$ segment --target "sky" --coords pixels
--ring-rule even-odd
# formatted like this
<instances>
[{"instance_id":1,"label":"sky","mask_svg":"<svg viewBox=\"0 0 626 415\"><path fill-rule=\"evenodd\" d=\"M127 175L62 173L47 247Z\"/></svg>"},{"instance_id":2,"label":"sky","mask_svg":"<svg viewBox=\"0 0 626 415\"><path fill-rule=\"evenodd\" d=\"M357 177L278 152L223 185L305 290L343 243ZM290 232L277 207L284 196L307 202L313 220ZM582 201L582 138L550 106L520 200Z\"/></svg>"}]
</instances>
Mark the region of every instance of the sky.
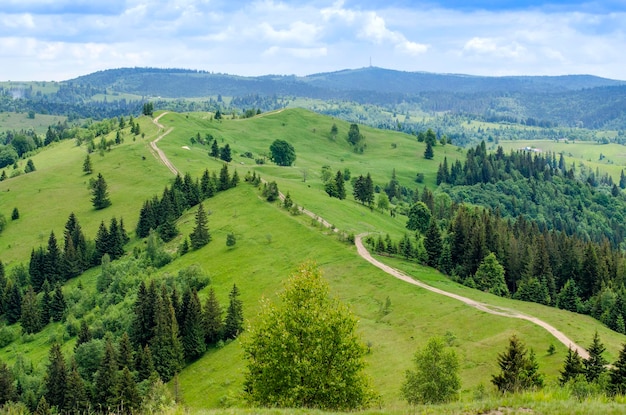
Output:
<instances>
[{"instance_id":1,"label":"sky","mask_svg":"<svg viewBox=\"0 0 626 415\"><path fill-rule=\"evenodd\" d=\"M626 0L581 1L411 0L284 0L0 0L0 81L62 81L101 70L126 67L182 68L249 76L273 74L301 75L372 66L398 70L495 76L588 74L626 81Z\"/></svg>"}]
</instances>

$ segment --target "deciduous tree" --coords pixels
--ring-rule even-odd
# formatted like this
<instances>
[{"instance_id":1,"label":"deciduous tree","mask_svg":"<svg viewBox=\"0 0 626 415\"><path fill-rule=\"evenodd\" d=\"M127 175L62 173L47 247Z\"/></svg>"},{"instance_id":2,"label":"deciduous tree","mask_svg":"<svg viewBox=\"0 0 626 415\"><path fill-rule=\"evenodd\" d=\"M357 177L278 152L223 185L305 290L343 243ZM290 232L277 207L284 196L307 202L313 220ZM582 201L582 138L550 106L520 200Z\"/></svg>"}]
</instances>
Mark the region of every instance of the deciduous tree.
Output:
<instances>
[{"instance_id":1,"label":"deciduous tree","mask_svg":"<svg viewBox=\"0 0 626 415\"><path fill-rule=\"evenodd\" d=\"M247 372L245 376L245 391L248 399L254 405L277 407L307 407L325 410L351 410L366 407L371 396L369 383L363 372L365 350L356 333L357 319L338 301L329 297L329 288L315 264L303 264L289 280L280 296L281 304L274 304L268 300L263 301L261 314L255 326L250 328L250 334L242 341L247 364Z\"/></svg>"},{"instance_id":2,"label":"deciduous tree","mask_svg":"<svg viewBox=\"0 0 626 415\"><path fill-rule=\"evenodd\" d=\"M288 142L284 140L280 139L276 139L270 146L270 159L280 166L290 166L294 163L296 159L296 155L294 147Z\"/></svg>"},{"instance_id":3,"label":"deciduous tree","mask_svg":"<svg viewBox=\"0 0 626 415\"><path fill-rule=\"evenodd\" d=\"M423 404L434 404L448 402L457 398L461 383L459 375L459 362L455 351L447 347L442 338L431 338L423 349L418 350L414 357L415 370L407 370L404 383L401 392L410 405Z\"/></svg>"}]
</instances>

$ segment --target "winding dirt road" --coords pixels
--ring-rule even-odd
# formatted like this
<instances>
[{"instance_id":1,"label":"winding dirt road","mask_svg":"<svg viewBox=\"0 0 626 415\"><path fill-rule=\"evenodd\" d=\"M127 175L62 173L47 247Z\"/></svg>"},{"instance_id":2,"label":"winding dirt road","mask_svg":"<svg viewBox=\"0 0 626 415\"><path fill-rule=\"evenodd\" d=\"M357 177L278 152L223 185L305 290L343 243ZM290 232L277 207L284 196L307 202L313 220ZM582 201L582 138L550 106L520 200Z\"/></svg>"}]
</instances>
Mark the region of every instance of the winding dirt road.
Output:
<instances>
[{"instance_id":1,"label":"winding dirt road","mask_svg":"<svg viewBox=\"0 0 626 415\"><path fill-rule=\"evenodd\" d=\"M364 259L373 265L392 276L408 283L441 295L449 297L462 302L469 306L490 314L510 318L514 318L528 321L545 329L559 341L567 347L578 352L583 359L588 359L590 354L582 347L576 344L563 333L544 321L532 316L521 313L515 310L491 305L487 304L433 287L418 280L416 280L398 270L387 265L373 258L363 243L363 237L368 234L360 234L355 237L355 244L359 255ZM153 120L154 124L160 129L158 137L150 143L151 151L155 157L161 161L173 174L178 175L178 171L161 150L157 146L157 142L173 131L173 126L166 130L164 126L158 120L169 112L164 112ZM302 213L313 218L326 227L331 229L331 224L311 211L301 208ZM284 201L285 195L279 192L280 199Z\"/></svg>"},{"instance_id":2,"label":"winding dirt road","mask_svg":"<svg viewBox=\"0 0 626 415\"><path fill-rule=\"evenodd\" d=\"M491 314L504 317L526 320L535 324L545 329L564 345L576 351L584 359L588 359L589 355L587 351L582 347L576 344L563 333L544 321L532 316L521 313L515 310L491 305L483 303L452 293L436 288L410 277L398 270L382 263L374 258L370 254L363 244L363 237L368 234L360 234L355 237L355 245L360 256L378 268L398 279L425 289L435 293L455 299L481 311Z\"/></svg>"},{"instance_id":3,"label":"winding dirt road","mask_svg":"<svg viewBox=\"0 0 626 415\"><path fill-rule=\"evenodd\" d=\"M162 150L158 148L157 143L163 138L173 131L173 126L166 130L164 126L159 123L159 119L169 112L163 112L157 117L153 119L153 123L159 128L160 135L154 140L150 144L152 154L164 164L174 175L178 175L179 171L175 167L169 160L165 155Z\"/></svg>"}]
</instances>

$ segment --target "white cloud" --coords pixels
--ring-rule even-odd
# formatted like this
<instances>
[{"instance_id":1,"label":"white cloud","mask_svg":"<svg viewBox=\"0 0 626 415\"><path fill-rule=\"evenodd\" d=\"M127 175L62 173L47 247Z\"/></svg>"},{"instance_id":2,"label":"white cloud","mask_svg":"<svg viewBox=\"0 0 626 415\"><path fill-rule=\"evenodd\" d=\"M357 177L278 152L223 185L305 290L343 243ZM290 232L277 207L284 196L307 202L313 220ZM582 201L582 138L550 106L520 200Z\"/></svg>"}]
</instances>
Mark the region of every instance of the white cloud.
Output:
<instances>
[{"instance_id":1,"label":"white cloud","mask_svg":"<svg viewBox=\"0 0 626 415\"><path fill-rule=\"evenodd\" d=\"M489 38L474 37L467 42L464 47L464 50L471 53L485 54L492 55L499 57L510 58L520 58L524 56L527 51L525 47L516 42L503 43L498 40L499 39Z\"/></svg>"},{"instance_id":2,"label":"white cloud","mask_svg":"<svg viewBox=\"0 0 626 415\"><path fill-rule=\"evenodd\" d=\"M273 46L263 52L263 56L268 57L283 57L287 55L297 58L308 59L317 58L326 56L328 52L327 48L323 47L315 48L293 48Z\"/></svg>"},{"instance_id":3,"label":"white cloud","mask_svg":"<svg viewBox=\"0 0 626 415\"><path fill-rule=\"evenodd\" d=\"M244 74L291 73L305 74L322 71L365 66L370 58L378 65L395 69L466 73L482 75L590 73L613 78L626 78L623 69L626 65L626 13L619 10L608 12L585 7L563 9L556 12L538 7L518 10L454 10L433 6L409 7L407 2L393 2L376 6L376 1L353 7L354 1L306 0L302 2L271 0L105 0L0 0L0 79L65 79L94 70L125 66L175 66ZM428 59L414 59L426 55Z\"/></svg>"},{"instance_id":4,"label":"white cloud","mask_svg":"<svg viewBox=\"0 0 626 415\"><path fill-rule=\"evenodd\" d=\"M321 29L318 26L300 21L297 21L290 24L288 29L278 30L271 26L268 22L264 22L259 25L259 28L263 36L267 39L273 42L293 42L303 44L309 44L315 41Z\"/></svg>"}]
</instances>

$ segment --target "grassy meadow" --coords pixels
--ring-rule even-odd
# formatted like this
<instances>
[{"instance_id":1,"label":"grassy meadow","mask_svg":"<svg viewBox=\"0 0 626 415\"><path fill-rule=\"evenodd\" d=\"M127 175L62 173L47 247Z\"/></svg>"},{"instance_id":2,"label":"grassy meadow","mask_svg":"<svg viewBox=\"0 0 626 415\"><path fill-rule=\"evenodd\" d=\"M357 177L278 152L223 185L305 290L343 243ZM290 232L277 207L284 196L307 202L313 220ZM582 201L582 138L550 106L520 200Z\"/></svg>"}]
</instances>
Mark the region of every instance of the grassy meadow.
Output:
<instances>
[{"instance_id":1,"label":"grassy meadow","mask_svg":"<svg viewBox=\"0 0 626 415\"><path fill-rule=\"evenodd\" d=\"M380 398L380 407L365 413L485 413L500 406L531 408L539 413L589 413L600 407L605 413L617 413L614 404L593 401L583 402L573 410L573 401L553 389L508 399L493 395L490 379L497 371L497 354L503 352L514 332L535 352L548 386L555 383L567 349L543 329L528 322L486 314L456 301L399 281L359 258L354 246L340 240L337 234L314 223L310 217L293 214L260 198L259 190L242 181L239 186L204 202L213 241L201 249L187 254L149 275L161 279L195 263L208 275L223 307L233 284L239 286L247 324L255 325L261 297L275 298L285 279L305 260L316 261L330 285L332 294L348 304L359 320L359 334L369 350L367 371ZM405 232L406 217L393 217L355 203L348 187L348 200L331 199L325 194L320 176L322 165L330 165L333 172L348 168L353 176L370 172L376 185L384 186L395 167L400 184L421 189L424 184L414 183L417 172L425 174L425 185L434 186L437 167L445 155L450 163L465 154L454 146L436 146L434 160L423 159L424 145L409 135L360 127L368 145L363 155L352 153L345 139L350 124L302 110L284 110L248 119L216 121L208 113L166 114L159 122L173 131L157 144L179 170L198 178L204 169L218 170L223 163L208 156L210 145L191 144L196 133L213 135L221 147L227 143L232 147L231 173L236 168L241 178L251 169L267 180L276 180L281 191L290 193L295 203L320 215L344 232L387 232L396 238ZM92 240L101 221L108 222L112 216L122 217L132 239L127 249L145 244L134 237L134 229L143 200L161 192L174 176L151 154L148 143L160 134L156 126L146 117L139 118L145 138L125 134L125 142L107 152L91 154L94 172L90 177L81 172L86 150L69 141L56 144L32 157L37 171L0 182L0 210L8 219L8 226L0 236L0 257L9 270L18 262L27 262L32 247L45 244L52 229L59 239L70 211L76 214L87 236ZM195 413L320 413L315 411L286 411L224 408L242 405L241 394L245 368L239 339L210 350L180 373L177 387L185 409ZM414 352L432 336L444 336L461 358L462 401L451 405L411 408L401 399L400 388ZM611 359L615 359L625 337L609 330L592 318L534 304L501 298L456 284L435 270L385 256L380 260L432 285L488 303L513 308L543 319L586 347L597 329ZM0 350L1 359L12 363L20 356L43 366L52 340L63 336L63 326L57 322L32 338L23 338ZM278 167L271 164L257 165L253 159L267 156L271 142L280 137L295 146L297 159L294 167ZM100 211L92 210L88 181L101 171L108 184L113 206ZM65 290L78 288L94 294L98 269L93 269L66 284ZM172 253L194 226L195 207L191 209L177 222L181 235L166 246ZM237 242L233 248L226 247L226 234L234 232ZM340 132L334 141L330 136L331 124L336 123ZM388 297L391 302L390 313L381 313L381 306ZM13 208L18 207L21 218L14 222L9 219ZM64 345L66 352L72 349L74 338ZM546 353L551 344L557 348L554 355ZM202 302L208 293L208 286L200 294ZM242 156L249 151L253 158Z\"/></svg>"},{"instance_id":2,"label":"grassy meadow","mask_svg":"<svg viewBox=\"0 0 626 415\"><path fill-rule=\"evenodd\" d=\"M27 113L5 112L0 112L0 131L19 131L23 130L27 131L31 130L44 137L49 125L50 126L59 123L63 123L68 117L63 116L40 114L35 114L35 118L29 118Z\"/></svg>"}]
</instances>

